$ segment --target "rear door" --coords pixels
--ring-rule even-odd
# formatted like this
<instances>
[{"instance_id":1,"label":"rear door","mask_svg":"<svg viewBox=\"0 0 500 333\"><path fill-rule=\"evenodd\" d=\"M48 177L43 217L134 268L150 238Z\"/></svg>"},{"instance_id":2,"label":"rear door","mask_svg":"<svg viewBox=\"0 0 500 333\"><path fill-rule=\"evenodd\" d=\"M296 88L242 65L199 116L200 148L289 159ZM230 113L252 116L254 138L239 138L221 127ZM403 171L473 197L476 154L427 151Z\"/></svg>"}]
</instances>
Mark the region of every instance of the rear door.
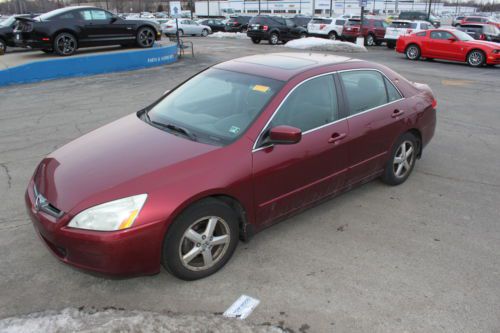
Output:
<instances>
[{"instance_id":1,"label":"rear door","mask_svg":"<svg viewBox=\"0 0 500 333\"><path fill-rule=\"evenodd\" d=\"M377 70L348 70L338 73L343 87L345 101L349 114L348 121L350 138L348 143L350 154L349 162L350 168L348 175L347 184L350 185L367 180L384 169L388 154L394 141L405 130L405 118L401 117L405 114L405 101L400 93L390 81Z\"/></svg>"},{"instance_id":2,"label":"rear door","mask_svg":"<svg viewBox=\"0 0 500 333\"><path fill-rule=\"evenodd\" d=\"M295 88L282 103L264 130L253 152L254 195L256 206L256 219L265 226L270 224L273 220L306 206L335 192L344 186L348 163L348 147L345 143L349 136L349 129L346 120L340 111L337 88L333 75L329 74L304 81ZM261 144L269 129L281 125L287 125L302 129L302 140L296 144L267 146Z\"/></svg>"},{"instance_id":3,"label":"rear door","mask_svg":"<svg viewBox=\"0 0 500 333\"><path fill-rule=\"evenodd\" d=\"M380 20L376 20L373 22L374 28L374 32L377 39L383 39L385 35L386 29L386 24L384 21Z\"/></svg>"}]
</instances>

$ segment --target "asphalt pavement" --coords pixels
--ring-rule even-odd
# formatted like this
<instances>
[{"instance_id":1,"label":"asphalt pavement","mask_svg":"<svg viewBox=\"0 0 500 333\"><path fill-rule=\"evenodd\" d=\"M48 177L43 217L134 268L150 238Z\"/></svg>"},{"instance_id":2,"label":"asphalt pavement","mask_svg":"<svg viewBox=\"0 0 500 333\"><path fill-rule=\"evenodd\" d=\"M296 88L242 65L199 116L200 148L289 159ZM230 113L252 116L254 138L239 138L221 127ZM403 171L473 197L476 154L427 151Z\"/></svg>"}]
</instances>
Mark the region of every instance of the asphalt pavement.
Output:
<instances>
[{"instance_id":1,"label":"asphalt pavement","mask_svg":"<svg viewBox=\"0 0 500 333\"><path fill-rule=\"evenodd\" d=\"M257 298L262 302L246 321L255 324L280 326L296 332L500 332L500 67L475 69L462 64L434 61L412 62L384 47L369 48L369 52L351 55L387 65L410 80L430 84L438 101L438 123L435 135L406 183L393 188L374 181L285 221L256 235L249 244L240 243L232 259L220 272L205 279L192 282L179 281L164 271L157 275L124 279L111 279L92 275L62 264L50 254L37 237L25 212L23 196L28 180L43 156L79 136L148 105L164 92L209 65L248 54L291 51L281 46L254 45L248 40L220 40L209 38L192 38L195 44L195 58L187 56L175 64L153 69L0 88L0 264L0 318L40 311L83 306L101 308L113 306L131 310L167 311L184 315L200 313L209 315L223 313L242 293Z\"/></svg>"}]
</instances>

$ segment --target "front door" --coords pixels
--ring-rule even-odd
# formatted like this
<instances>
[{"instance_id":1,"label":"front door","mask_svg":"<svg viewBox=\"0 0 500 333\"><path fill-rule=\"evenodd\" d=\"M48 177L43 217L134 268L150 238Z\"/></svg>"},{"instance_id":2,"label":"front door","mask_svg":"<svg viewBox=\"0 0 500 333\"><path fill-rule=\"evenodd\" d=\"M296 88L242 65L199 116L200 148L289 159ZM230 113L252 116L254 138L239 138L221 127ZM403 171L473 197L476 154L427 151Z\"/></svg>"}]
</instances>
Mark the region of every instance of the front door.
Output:
<instances>
[{"instance_id":1,"label":"front door","mask_svg":"<svg viewBox=\"0 0 500 333\"><path fill-rule=\"evenodd\" d=\"M341 114L338 104L337 91L333 76L329 74L303 82L284 101L259 140L253 152L253 174L257 221L262 226L270 225L276 219L332 194L337 190L343 187L348 165L348 149L345 143L349 136L349 130L347 122ZM302 138L299 143L288 145L260 146L260 142L265 141L266 133L271 127L285 125L301 128Z\"/></svg>"},{"instance_id":2,"label":"front door","mask_svg":"<svg viewBox=\"0 0 500 333\"><path fill-rule=\"evenodd\" d=\"M126 20L114 17L112 14L106 11L98 9L85 9L81 11L81 15L84 21L84 28L82 41L95 43L106 44L111 42L114 43L121 40L125 41L135 38L132 24L128 24Z\"/></svg>"},{"instance_id":3,"label":"front door","mask_svg":"<svg viewBox=\"0 0 500 333\"><path fill-rule=\"evenodd\" d=\"M461 58L457 55L460 54L460 42L454 35L446 31L439 30L435 31L430 31L430 40L427 46L428 53L430 57L453 60L458 60L456 59ZM451 38L456 39L455 41L450 40Z\"/></svg>"}]
</instances>

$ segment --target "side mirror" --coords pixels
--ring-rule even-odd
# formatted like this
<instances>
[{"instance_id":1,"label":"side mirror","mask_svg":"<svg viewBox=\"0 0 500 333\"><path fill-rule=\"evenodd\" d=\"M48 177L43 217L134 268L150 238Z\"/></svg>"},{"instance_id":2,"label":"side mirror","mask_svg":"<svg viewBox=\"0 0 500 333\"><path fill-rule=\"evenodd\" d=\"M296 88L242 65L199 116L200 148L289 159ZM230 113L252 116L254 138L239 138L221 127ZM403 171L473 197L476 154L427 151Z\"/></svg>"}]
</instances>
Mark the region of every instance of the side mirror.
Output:
<instances>
[{"instance_id":1,"label":"side mirror","mask_svg":"<svg viewBox=\"0 0 500 333\"><path fill-rule=\"evenodd\" d=\"M294 144L300 142L302 135L301 130L297 128L285 125L281 125L271 128L269 134L269 138L268 142L274 144Z\"/></svg>"},{"instance_id":2,"label":"side mirror","mask_svg":"<svg viewBox=\"0 0 500 333\"><path fill-rule=\"evenodd\" d=\"M114 16L113 16L110 21L112 23L116 22L118 19L118 17Z\"/></svg>"},{"instance_id":3,"label":"side mirror","mask_svg":"<svg viewBox=\"0 0 500 333\"><path fill-rule=\"evenodd\" d=\"M455 37L451 37L447 39L451 42L455 42L456 40L456 38Z\"/></svg>"}]
</instances>

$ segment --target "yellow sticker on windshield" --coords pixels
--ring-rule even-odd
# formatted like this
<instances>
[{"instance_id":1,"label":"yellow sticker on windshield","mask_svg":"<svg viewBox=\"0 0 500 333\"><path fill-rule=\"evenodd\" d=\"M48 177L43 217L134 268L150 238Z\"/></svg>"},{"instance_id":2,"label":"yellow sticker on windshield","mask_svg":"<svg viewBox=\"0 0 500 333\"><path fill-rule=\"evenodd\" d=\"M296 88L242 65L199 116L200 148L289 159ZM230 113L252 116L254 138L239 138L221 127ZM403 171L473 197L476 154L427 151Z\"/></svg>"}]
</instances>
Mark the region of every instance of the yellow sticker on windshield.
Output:
<instances>
[{"instance_id":1,"label":"yellow sticker on windshield","mask_svg":"<svg viewBox=\"0 0 500 333\"><path fill-rule=\"evenodd\" d=\"M261 85L255 85L252 90L261 92L265 93L269 91L270 87Z\"/></svg>"}]
</instances>

